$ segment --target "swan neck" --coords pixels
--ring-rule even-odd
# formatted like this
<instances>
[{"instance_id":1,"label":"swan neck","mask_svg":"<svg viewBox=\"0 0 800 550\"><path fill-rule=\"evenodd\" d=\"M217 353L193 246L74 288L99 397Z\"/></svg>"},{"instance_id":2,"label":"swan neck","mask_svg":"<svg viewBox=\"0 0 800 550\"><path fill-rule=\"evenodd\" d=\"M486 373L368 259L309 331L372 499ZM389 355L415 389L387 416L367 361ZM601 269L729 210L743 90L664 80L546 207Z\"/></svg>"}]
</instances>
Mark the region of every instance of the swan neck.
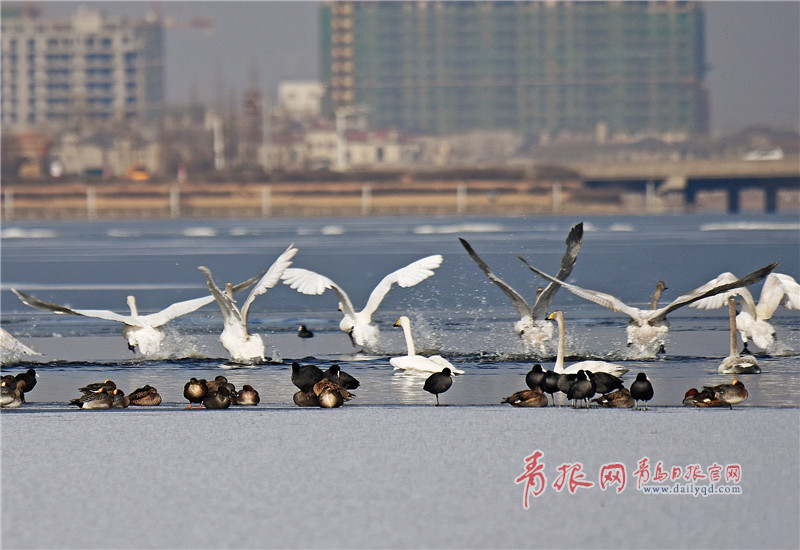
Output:
<instances>
[{"instance_id":1,"label":"swan neck","mask_svg":"<svg viewBox=\"0 0 800 550\"><path fill-rule=\"evenodd\" d=\"M135 298L134 296L128 296L127 301L130 311L132 316L138 316L138 311L136 303Z\"/></svg>"},{"instance_id":2,"label":"swan neck","mask_svg":"<svg viewBox=\"0 0 800 550\"><path fill-rule=\"evenodd\" d=\"M730 333L730 356L734 356L738 355L738 343L737 339L736 316L736 305L734 299L729 299L728 303L729 309Z\"/></svg>"},{"instance_id":3,"label":"swan neck","mask_svg":"<svg viewBox=\"0 0 800 550\"><path fill-rule=\"evenodd\" d=\"M661 286L657 286L656 290L655 290L651 300L650 307L651 310L655 310L657 308L658 302L663 291L662 287Z\"/></svg>"},{"instance_id":4,"label":"swan neck","mask_svg":"<svg viewBox=\"0 0 800 550\"><path fill-rule=\"evenodd\" d=\"M565 341L565 331L563 315L556 315L556 320L558 324L558 341L557 356L553 371L559 374L564 372Z\"/></svg>"},{"instance_id":5,"label":"swan neck","mask_svg":"<svg viewBox=\"0 0 800 550\"><path fill-rule=\"evenodd\" d=\"M416 355L415 348L411 332L410 323L401 323L403 330L406 342L407 348L407 354L410 356Z\"/></svg>"}]
</instances>

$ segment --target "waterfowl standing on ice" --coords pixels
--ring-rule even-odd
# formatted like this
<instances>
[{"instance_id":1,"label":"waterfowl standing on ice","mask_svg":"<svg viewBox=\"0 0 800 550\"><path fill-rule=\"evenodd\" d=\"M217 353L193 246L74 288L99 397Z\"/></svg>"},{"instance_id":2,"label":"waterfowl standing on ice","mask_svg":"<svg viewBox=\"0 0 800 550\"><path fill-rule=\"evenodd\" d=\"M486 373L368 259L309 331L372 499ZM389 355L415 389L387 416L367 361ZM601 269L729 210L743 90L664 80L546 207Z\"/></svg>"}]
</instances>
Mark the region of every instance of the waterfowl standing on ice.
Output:
<instances>
[{"instance_id":1,"label":"waterfowl standing on ice","mask_svg":"<svg viewBox=\"0 0 800 550\"><path fill-rule=\"evenodd\" d=\"M336 408L340 406L345 402L354 398L355 396L345 389L337 382L327 378L323 378L313 386L313 391L318 399L320 408Z\"/></svg>"},{"instance_id":2,"label":"waterfowl standing on ice","mask_svg":"<svg viewBox=\"0 0 800 550\"><path fill-rule=\"evenodd\" d=\"M313 391L313 388L316 383L323 379L324 375L323 371L314 365L301 365L296 361L291 364L291 382L302 392L308 392Z\"/></svg>"},{"instance_id":3,"label":"waterfowl standing on ice","mask_svg":"<svg viewBox=\"0 0 800 550\"><path fill-rule=\"evenodd\" d=\"M89 410L94 410L107 409L111 408L113 400L112 394L104 388L100 388L97 392L86 393L80 397L70 401L70 405L75 405L82 409Z\"/></svg>"},{"instance_id":4,"label":"waterfowl standing on ice","mask_svg":"<svg viewBox=\"0 0 800 550\"><path fill-rule=\"evenodd\" d=\"M126 408L130 405L130 401L129 397L125 396L124 392L118 388L112 391L111 394L112 400L111 404L111 408Z\"/></svg>"},{"instance_id":5,"label":"waterfowl standing on ice","mask_svg":"<svg viewBox=\"0 0 800 550\"><path fill-rule=\"evenodd\" d=\"M439 399L438 395L447 391L452 386L451 369L446 367L442 371L431 374L425 381L423 388L426 391L435 395L436 397L436 405L439 406Z\"/></svg>"},{"instance_id":6,"label":"waterfowl standing on ice","mask_svg":"<svg viewBox=\"0 0 800 550\"><path fill-rule=\"evenodd\" d=\"M639 372L630 387L629 392L636 402L637 407L638 405L638 401L644 401L644 407L647 411L647 402L653 398L654 394L654 388L644 372Z\"/></svg>"},{"instance_id":7,"label":"waterfowl standing on ice","mask_svg":"<svg viewBox=\"0 0 800 550\"><path fill-rule=\"evenodd\" d=\"M192 409L194 404L198 404L198 408L202 408L202 403L208 392L208 387L205 379L197 379L193 377L185 385L183 395L190 403L188 408Z\"/></svg>"},{"instance_id":8,"label":"waterfowl standing on ice","mask_svg":"<svg viewBox=\"0 0 800 550\"><path fill-rule=\"evenodd\" d=\"M339 366L335 364L330 366L327 370L323 372L323 377L330 379L336 382L344 388L348 390L357 389L361 383L351 375L341 370Z\"/></svg>"},{"instance_id":9,"label":"waterfowl standing on ice","mask_svg":"<svg viewBox=\"0 0 800 550\"><path fill-rule=\"evenodd\" d=\"M222 313L224 327L220 337L220 341L230 355L233 361L241 363L251 363L265 360L265 347L261 336L257 334L249 334L247 327L247 321L250 308L255 298L265 293L277 284L284 272L291 264L297 250L292 244L281 254L253 288L240 309L236 304L233 298L232 292L222 290L217 286L209 269L203 265L198 267L205 275L209 290L219 306Z\"/></svg>"},{"instance_id":10,"label":"waterfowl standing on ice","mask_svg":"<svg viewBox=\"0 0 800 550\"><path fill-rule=\"evenodd\" d=\"M372 291L364 308L360 311L356 311L349 297L341 287L325 276L305 269L288 268L283 275L283 282L304 295L321 295L328 289L332 290L339 300L339 308L343 315L340 325L340 330L348 334L354 345L369 349L377 348L379 337L379 330L372 320L372 316L395 282L401 287L408 288L420 283L434 274L434 270L442 264L442 256L437 254L420 259L385 276Z\"/></svg>"},{"instance_id":11,"label":"waterfowl standing on ice","mask_svg":"<svg viewBox=\"0 0 800 550\"><path fill-rule=\"evenodd\" d=\"M411 326L409 318L403 314L395 323L394 326L399 326L403 330L407 347L407 355L403 356L391 357L389 361L396 371L399 369L424 373L437 373L441 372L443 368L448 368L450 373L459 374L464 374L463 370L457 369L448 361L440 355L434 355L427 357L416 354L415 347L411 331Z\"/></svg>"},{"instance_id":12,"label":"waterfowl standing on ice","mask_svg":"<svg viewBox=\"0 0 800 550\"><path fill-rule=\"evenodd\" d=\"M545 372L540 364L536 363L526 375L526 384L529 389L533 390L537 388L542 388L543 382L545 376Z\"/></svg>"},{"instance_id":13,"label":"waterfowl standing on ice","mask_svg":"<svg viewBox=\"0 0 800 550\"><path fill-rule=\"evenodd\" d=\"M576 404L582 404L585 402L587 408L589 408L589 399L595 395L596 391L596 384L589 378L584 370L579 370L576 374L576 378L570 387L567 392L567 398L572 401L572 407L577 408Z\"/></svg>"},{"instance_id":14,"label":"waterfowl standing on ice","mask_svg":"<svg viewBox=\"0 0 800 550\"><path fill-rule=\"evenodd\" d=\"M486 276L504 292L520 315L520 320L515 323L514 328L515 333L521 337L526 347L540 354L548 354L547 343L551 341L553 336L553 324L548 321L548 310L560 285L552 283L537 293L533 306L529 305L522 295L493 273L489 267L478 255L466 240L458 238L462 245ZM558 279L564 279L569 276L575 264L582 244L583 226L582 222L572 227L565 241L566 249L561 261L560 267L557 275Z\"/></svg>"},{"instance_id":15,"label":"waterfowl standing on ice","mask_svg":"<svg viewBox=\"0 0 800 550\"><path fill-rule=\"evenodd\" d=\"M726 291L755 283L767 276L778 264L774 263L764 267L738 280L727 282L720 276L706 284L680 296L667 305L656 309L640 309L626 304L619 299L609 294L580 287L560 280L547 274L532 266L522 256L518 257L535 273L547 280L561 285L574 294L587 300L596 303L613 311L626 314L630 319L626 328L628 345L636 345L645 351L658 352L663 350L665 337L669 328L666 316L672 311L700 300Z\"/></svg>"},{"instance_id":16,"label":"waterfowl standing on ice","mask_svg":"<svg viewBox=\"0 0 800 550\"><path fill-rule=\"evenodd\" d=\"M320 407L319 399L312 389L311 391L297 391L293 396L293 402L297 405L303 407Z\"/></svg>"},{"instance_id":17,"label":"waterfowl standing on ice","mask_svg":"<svg viewBox=\"0 0 800 550\"><path fill-rule=\"evenodd\" d=\"M0 394L0 407L5 408L19 408L24 402L23 392L20 387L21 382L2 380L0 384L1 389Z\"/></svg>"},{"instance_id":18,"label":"waterfowl standing on ice","mask_svg":"<svg viewBox=\"0 0 800 550\"><path fill-rule=\"evenodd\" d=\"M28 393L35 387L37 383L37 379L39 376L33 368L28 368L25 372L15 375L14 380L19 382L20 380L23 384L19 389L24 393Z\"/></svg>"},{"instance_id":19,"label":"waterfowl standing on ice","mask_svg":"<svg viewBox=\"0 0 800 550\"><path fill-rule=\"evenodd\" d=\"M713 391L705 390L700 392L695 388L691 388L686 392L682 403L687 406L702 407L725 407L729 405L717 398Z\"/></svg>"},{"instance_id":20,"label":"waterfowl standing on ice","mask_svg":"<svg viewBox=\"0 0 800 550\"><path fill-rule=\"evenodd\" d=\"M129 394L130 405L135 406L157 406L161 404L162 399L156 388L146 384L143 388L138 388Z\"/></svg>"},{"instance_id":21,"label":"waterfowl standing on ice","mask_svg":"<svg viewBox=\"0 0 800 550\"><path fill-rule=\"evenodd\" d=\"M106 392L111 393L117 386L111 379L107 379L103 382L99 383L91 383L83 387L79 388L79 391L84 394L89 393L95 393L104 388Z\"/></svg>"},{"instance_id":22,"label":"waterfowl standing on ice","mask_svg":"<svg viewBox=\"0 0 800 550\"><path fill-rule=\"evenodd\" d=\"M233 405L242 406L256 406L260 401L260 397L258 392L250 384L245 384L239 392L235 394L235 398L233 400Z\"/></svg>"},{"instance_id":23,"label":"waterfowl standing on ice","mask_svg":"<svg viewBox=\"0 0 800 550\"><path fill-rule=\"evenodd\" d=\"M231 395L226 386L220 386L216 391L207 393L203 400L203 404L206 409L226 409L230 407L232 402Z\"/></svg>"}]
</instances>

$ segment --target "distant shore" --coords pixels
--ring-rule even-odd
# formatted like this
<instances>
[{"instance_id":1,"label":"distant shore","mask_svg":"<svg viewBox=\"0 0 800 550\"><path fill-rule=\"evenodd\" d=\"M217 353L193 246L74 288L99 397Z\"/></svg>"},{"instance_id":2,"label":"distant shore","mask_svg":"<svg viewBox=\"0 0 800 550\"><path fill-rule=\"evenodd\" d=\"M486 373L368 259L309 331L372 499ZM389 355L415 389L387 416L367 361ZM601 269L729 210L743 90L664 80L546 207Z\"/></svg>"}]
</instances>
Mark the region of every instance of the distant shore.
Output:
<instances>
[{"instance_id":1,"label":"distant shore","mask_svg":"<svg viewBox=\"0 0 800 550\"><path fill-rule=\"evenodd\" d=\"M485 180L467 182L450 181L417 183L405 185L401 182L346 182L214 183L192 184L162 183L89 183L4 185L2 196L3 221L36 220L206 218L407 216L476 215L568 215L573 214L622 215L725 211L725 192L700 193L690 208L681 203L680 197L664 196L646 205L644 194L613 189L589 189L574 181L555 182L501 181ZM763 194L755 190L741 192L741 210L762 212ZM800 206L800 192L780 192L778 211L796 211Z\"/></svg>"}]
</instances>

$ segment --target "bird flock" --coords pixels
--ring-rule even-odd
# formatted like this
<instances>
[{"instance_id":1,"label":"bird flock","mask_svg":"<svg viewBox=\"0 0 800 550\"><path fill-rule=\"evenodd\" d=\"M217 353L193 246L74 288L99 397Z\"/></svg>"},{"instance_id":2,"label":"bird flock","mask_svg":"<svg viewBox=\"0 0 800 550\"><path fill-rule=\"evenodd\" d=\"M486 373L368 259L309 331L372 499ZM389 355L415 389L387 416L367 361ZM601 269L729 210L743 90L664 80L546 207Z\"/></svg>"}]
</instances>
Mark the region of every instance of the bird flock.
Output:
<instances>
[{"instance_id":1,"label":"bird flock","mask_svg":"<svg viewBox=\"0 0 800 550\"><path fill-rule=\"evenodd\" d=\"M549 311L559 287L629 318L626 329L628 345L663 354L668 330L667 314L685 306L707 309L729 306L731 347L717 371L727 374L751 374L761 372L756 360L747 349L748 341L764 350L775 342L775 330L768 321L779 306L800 310L800 285L789 275L772 273L778 264L774 263L739 278L728 271L658 308L658 302L667 284L659 280L648 309L636 308L605 292L589 289L567 282L576 264L583 242L583 223L572 226L565 240L566 248L556 276L549 275L518 255L519 261L548 284L538 290L532 304L495 274L463 237L458 240L479 268L508 298L521 317L511 328L532 355L557 354L552 371L535 370L536 384L527 377L528 389L517 392L501 401L518 407L539 407L548 405L546 394L564 393L573 406L631 407L642 401L646 409L654 391L645 374L640 372L627 390L619 379L629 370L620 364L594 360L565 365L565 316L561 310ZM208 266L197 266L204 276L209 295L173 304L153 314L140 315L133 295L128 297L129 315L106 310L72 308L40 300L16 288L12 290L22 302L31 307L60 314L78 315L122 323L128 348L147 357L158 357L164 338L163 325L215 301L221 311L223 327L219 339L235 364L259 364L268 360L263 337L248 330L248 316L256 299L281 282L304 295L321 295L329 290L336 296L342 317L339 327L355 346L367 352L378 349L380 331L373 317L392 286L410 288L433 276L444 260L440 254L424 257L386 275L375 287L363 308L358 311L344 289L326 276L306 269L291 267L298 250L292 243L261 273L237 285L227 283L220 288ZM298 406L338 407L355 397L351 392L359 383L338 369L323 371L312 365L292 364L292 382L299 388L292 399ZM402 329L408 353L388 358L392 368L427 376L422 388L435 396L438 406L439 396L453 385L453 376L465 373L440 355L425 356L416 352L409 316L401 315L393 325ZM215 408L258 403L258 393L249 385L238 392L226 384L193 379L186 384L184 395L191 405ZM70 402L82 408L108 408L140 404L132 396L153 390L148 385L127 396L118 388L106 384L85 392L81 387L82 396ZM684 403L699 407L731 405L730 391L705 387L699 392L693 388L685 396ZM3 407L19 406L32 386L3 378ZM0 346L24 354L37 354L3 330ZM756 303L747 287L764 279L760 300ZM313 332L302 324L296 334L301 338L313 338ZM250 288L250 292L239 307L234 295ZM737 348L737 332L744 344L741 354ZM740 381L731 385L744 389ZM742 306L737 312L737 298Z\"/></svg>"}]
</instances>

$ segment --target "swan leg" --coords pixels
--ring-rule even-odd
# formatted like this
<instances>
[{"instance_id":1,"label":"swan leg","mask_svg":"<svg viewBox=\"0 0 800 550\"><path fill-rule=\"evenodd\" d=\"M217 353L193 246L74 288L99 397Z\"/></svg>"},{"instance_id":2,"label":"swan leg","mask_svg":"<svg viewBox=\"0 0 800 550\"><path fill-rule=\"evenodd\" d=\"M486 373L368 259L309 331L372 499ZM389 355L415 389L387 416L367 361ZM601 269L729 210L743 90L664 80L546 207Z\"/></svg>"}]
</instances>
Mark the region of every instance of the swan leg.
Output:
<instances>
[{"instance_id":1,"label":"swan leg","mask_svg":"<svg viewBox=\"0 0 800 550\"><path fill-rule=\"evenodd\" d=\"M747 341L744 341L743 346L741 353L742 354L751 354L751 353L748 349L747 345Z\"/></svg>"},{"instance_id":2,"label":"swan leg","mask_svg":"<svg viewBox=\"0 0 800 550\"><path fill-rule=\"evenodd\" d=\"M133 353L135 354L136 352L135 346L128 342L127 345L128 349Z\"/></svg>"}]
</instances>

